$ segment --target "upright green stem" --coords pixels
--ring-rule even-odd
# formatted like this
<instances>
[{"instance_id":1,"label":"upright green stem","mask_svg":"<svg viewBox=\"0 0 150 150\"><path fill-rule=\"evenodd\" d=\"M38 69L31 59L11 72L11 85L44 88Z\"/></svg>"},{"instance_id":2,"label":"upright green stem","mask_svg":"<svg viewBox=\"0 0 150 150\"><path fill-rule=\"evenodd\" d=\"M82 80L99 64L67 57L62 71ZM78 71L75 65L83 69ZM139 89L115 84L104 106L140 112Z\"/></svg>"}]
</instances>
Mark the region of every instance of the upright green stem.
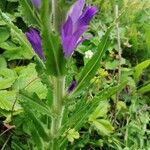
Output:
<instances>
[{"instance_id":1,"label":"upright green stem","mask_svg":"<svg viewBox=\"0 0 150 150\"><path fill-rule=\"evenodd\" d=\"M62 25L65 18L65 14L64 9L63 7L65 6L61 5L60 1L56 0L51 0L52 8L52 22L54 31L58 32L59 34L61 29L61 25Z\"/></svg>"},{"instance_id":2,"label":"upright green stem","mask_svg":"<svg viewBox=\"0 0 150 150\"><path fill-rule=\"evenodd\" d=\"M57 4L57 0L52 0L52 17L53 25L53 29L56 30L57 26L56 17L57 19L57 14L56 10Z\"/></svg>"},{"instance_id":3,"label":"upright green stem","mask_svg":"<svg viewBox=\"0 0 150 150\"><path fill-rule=\"evenodd\" d=\"M54 142L57 137L56 137L58 133L59 128L60 130L63 114L63 100L65 89L65 77L63 76L59 76L61 77L54 77L53 82L53 107L52 107L55 113L54 117L52 119L51 129L51 133L53 138L53 144Z\"/></svg>"},{"instance_id":4,"label":"upright green stem","mask_svg":"<svg viewBox=\"0 0 150 150\"><path fill-rule=\"evenodd\" d=\"M121 41L120 34L119 25L119 21L117 21L116 24L116 31L117 37L118 51L119 60L118 71L118 76L117 81L119 85L121 81L121 62L122 56ZM113 123L115 123L116 119L116 106L119 100L119 93L120 95L119 91L116 95L116 99L114 103L114 118ZM119 16L119 9L117 3L115 6L115 18L116 20Z\"/></svg>"}]
</instances>

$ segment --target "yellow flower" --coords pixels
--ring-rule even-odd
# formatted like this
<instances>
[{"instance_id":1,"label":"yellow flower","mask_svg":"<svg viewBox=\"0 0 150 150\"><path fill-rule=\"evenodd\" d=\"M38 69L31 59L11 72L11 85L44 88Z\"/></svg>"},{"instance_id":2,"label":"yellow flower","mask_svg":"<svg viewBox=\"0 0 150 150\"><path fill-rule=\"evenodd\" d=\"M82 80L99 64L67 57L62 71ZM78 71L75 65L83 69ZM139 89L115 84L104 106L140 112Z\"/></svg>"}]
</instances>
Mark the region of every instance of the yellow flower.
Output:
<instances>
[{"instance_id":1,"label":"yellow flower","mask_svg":"<svg viewBox=\"0 0 150 150\"><path fill-rule=\"evenodd\" d=\"M70 141L72 143L73 143L75 139L79 139L80 136L78 132L76 131L74 130L76 129L70 129L67 134L67 138L69 142Z\"/></svg>"}]
</instances>

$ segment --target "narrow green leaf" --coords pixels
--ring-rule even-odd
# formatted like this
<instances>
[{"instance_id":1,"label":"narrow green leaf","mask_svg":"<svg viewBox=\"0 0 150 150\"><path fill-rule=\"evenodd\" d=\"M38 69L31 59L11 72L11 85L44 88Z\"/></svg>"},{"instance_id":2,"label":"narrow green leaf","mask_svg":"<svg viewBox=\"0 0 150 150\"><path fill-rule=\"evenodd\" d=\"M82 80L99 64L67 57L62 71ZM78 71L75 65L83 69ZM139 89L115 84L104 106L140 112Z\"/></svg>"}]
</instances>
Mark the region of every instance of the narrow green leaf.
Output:
<instances>
[{"instance_id":1,"label":"narrow green leaf","mask_svg":"<svg viewBox=\"0 0 150 150\"><path fill-rule=\"evenodd\" d=\"M88 119L91 113L93 113L98 106L100 102L108 99L113 95L120 91L124 88L127 83L127 81L125 81L119 85L102 90L102 91L95 96L94 97L91 101L87 102L86 100L82 100L77 104L76 109L72 116L69 118L68 119L64 125L64 128L63 126L62 130L66 128L75 128L77 130L81 128Z\"/></svg>"},{"instance_id":2,"label":"narrow green leaf","mask_svg":"<svg viewBox=\"0 0 150 150\"><path fill-rule=\"evenodd\" d=\"M100 66L100 62L107 49L109 44L109 40L108 40L111 29L112 31L112 26L111 28L109 28L98 46L97 51L92 58L86 65L81 72L78 79L78 84L74 91L73 91L72 95L75 95L80 93L82 89L88 85L89 85L89 83L92 78L95 74L97 70Z\"/></svg>"},{"instance_id":3,"label":"narrow green leaf","mask_svg":"<svg viewBox=\"0 0 150 150\"><path fill-rule=\"evenodd\" d=\"M145 61L144 61L136 66L135 69L134 78L136 81L137 82L138 82L143 71L145 69L150 65L150 59L149 59Z\"/></svg>"},{"instance_id":4,"label":"narrow green leaf","mask_svg":"<svg viewBox=\"0 0 150 150\"><path fill-rule=\"evenodd\" d=\"M25 111L29 117L33 122L34 125L37 130L37 131L41 138L43 138L43 140L48 141L49 139L48 133L46 131L44 126L40 120L36 117L31 108L24 104L22 104L23 107Z\"/></svg>"},{"instance_id":5,"label":"narrow green leaf","mask_svg":"<svg viewBox=\"0 0 150 150\"><path fill-rule=\"evenodd\" d=\"M138 90L138 94L139 93L143 94L149 92L150 90L150 84L146 85L142 87Z\"/></svg>"},{"instance_id":6,"label":"narrow green leaf","mask_svg":"<svg viewBox=\"0 0 150 150\"><path fill-rule=\"evenodd\" d=\"M133 24L131 27L130 35L131 37L130 36L131 40L131 41L133 48L133 49L136 53L138 49L138 35L137 24Z\"/></svg>"},{"instance_id":7,"label":"narrow green leaf","mask_svg":"<svg viewBox=\"0 0 150 150\"><path fill-rule=\"evenodd\" d=\"M35 127L32 127L31 131L32 129L31 134L32 138L38 150L44 150L44 145L42 140L40 136Z\"/></svg>"},{"instance_id":8,"label":"narrow green leaf","mask_svg":"<svg viewBox=\"0 0 150 150\"><path fill-rule=\"evenodd\" d=\"M52 117L51 112L44 102L41 101L43 100L41 100L36 96L37 97L33 96L32 97L25 93L27 92L23 91L20 91L19 95L20 93L20 99L25 101L28 102L28 105L32 106L30 107L34 106L34 110L35 109L39 112L43 114L45 114L51 117L51 115Z\"/></svg>"},{"instance_id":9,"label":"narrow green leaf","mask_svg":"<svg viewBox=\"0 0 150 150\"><path fill-rule=\"evenodd\" d=\"M20 144L16 143L17 142L13 140L11 145L13 149L18 150L22 150L23 148Z\"/></svg>"},{"instance_id":10,"label":"narrow green leaf","mask_svg":"<svg viewBox=\"0 0 150 150\"><path fill-rule=\"evenodd\" d=\"M41 25L39 18L37 16L35 9L34 10L31 6L31 2L30 4L29 1L25 0L19 0L20 5L20 9L19 9L22 15L24 21L29 25L35 26L36 27L40 27L40 23Z\"/></svg>"}]
</instances>

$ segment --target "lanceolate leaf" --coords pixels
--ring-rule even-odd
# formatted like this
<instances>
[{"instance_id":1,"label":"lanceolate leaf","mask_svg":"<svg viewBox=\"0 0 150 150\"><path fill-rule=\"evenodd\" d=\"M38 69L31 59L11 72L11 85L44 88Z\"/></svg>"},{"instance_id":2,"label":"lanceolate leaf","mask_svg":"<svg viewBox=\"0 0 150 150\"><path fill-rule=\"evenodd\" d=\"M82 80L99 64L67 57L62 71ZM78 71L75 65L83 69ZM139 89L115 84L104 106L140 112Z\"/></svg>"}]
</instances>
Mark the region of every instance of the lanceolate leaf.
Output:
<instances>
[{"instance_id":1,"label":"lanceolate leaf","mask_svg":"<svg viewBox=\"0 0 150 150\"><path fill-rule=\"evenodd\" d=\"M139 64L135 67L134 79L138 82L141 75L144 69L146 69L150 64L150 59L149 59L147 60L146 60Z\"/></svg>"},{"instance_id":2,"label":"lanceolate leaf","mask_svg":"<svg viewBox=\"0 0 150 150\"><path fill-rule=\"evenodd\" d=\"M100 66L100 62L107 49L109 44L109 40L108 40L110 32L112 28L112 27L108 29L105 35L102 39L99 45L98 46L97 51L92 58L86 65L81 72L78 79L78 84L76 88L72 94L73 95L79 94L83 88L87 86L88 84L89 86L89 82L95 74L97 70Z\"/></svg>"},{"instance_id":3,"label":"lanceolate leaf","mask_svg":"<svg viewBox=\"0 0 150 150\"><path fill-rule=\"evenodd\" d=\"M39 28L40 24L40 21L36 14L36 13L35 9L32 8L30 4L32 4L27 1L29 0L19 0L20 4L20 11L25 22L29 25L36 26L37 27L38 26Z\"/></svg>"},{"instance_id":4,"label":"lanceolate leaf","mask_svg":"<svg viewBox=\"0 0 150 150\"><path fill-rule=\"evenodd\" d=\"M66 123L62 126L62 130L61 130L60 134L64 132L66 132L64 131L70 128L74 128L78 131L82 126L84 126L90 115L90 114L94 112L98 105L99 105L100 101L103 101L109 99L110 97L123 89L127 83L127 81L125 81L119 85L105 89L103 90L94 97L91 101L87 102L87 101L82 99L82 100L77 104L76 109L74 113L71 117L67 119ZM62 140L60 146L61 146L65 143L66 139L62 138Z\"/></svg>"},{"instance_id":5,"label":"lanceolate leaf","mask_svg":"<svg viewBox=\"0 0 150 150\"><path fill-rule=\"evenodd\" d=\"M41 138L42 138L46 141L50 140L49 139L48 133L46 131L44 126L40 120L36 117L31 108L26 105L22 104L23 107L25 111L28 116L29 118L30 116L30 118L33 122L34 125L37 130L37 131Z\"/></svg>"},{"instance_id":6,"label":"lanceolate leaf","mask_svg":"<svg viewBox=\"0 0 150 150\"><path fill-rule=\"evenodd\" d=\"M150 83L142 87L137 91L142 94L146 93L150 91Z\"/></svg>"},{"instance_id":7,"label":"lanceolate leaf","mask_svg":"<svg viewBox=\"0 0 150 150\"><path fill-rule=\"evenodd\" d=\"M89 117L91 113L93 113L98 106L101 100L102 101L109 99L110 97L123 89L127 83L126 81L124 82L119 85L112 87L103 90L94 97L91 101L87 102L86 100L82 100L77 104L76 109L73 115L74 116L72 116L66 121L65 125L66 125L71 128L75 128L77 130L81 128Z\"/></svg>"},{"instance_id":8,"label":"lanceolate leaf","mask_svg":"<svg viewBox=\"0 0 150 150\"><path fill-rule=\"evenodd\" d=\"M46 57L46 63L48 70L49 73L53 75L58 76L62 74L63 70L60 68L65 68L63 67L62 67L64 63L64 59L63 52L60 47L60 40L58 36L54 33L53 34L52 30L49 12L49 0L45 0L43 1L42 2L41 14L42 28L42 32L43 46Z\"/></svg>"},{"instance_id":9,"label":"lanceolate leaf","mask_svg":"<svg viewBox=\"0 0 150 150\"><path fill-rule=\"evenodd\" d=\"M39 112L43 114L45 114L51 117L51 113L49 109L47 108L46 104L43 104L45 103L41 101L43 100L38 99L37 95L36 97L32 96L32 97L26 94L25 91L20 91L19 95L20 93L20 99L25 101L29 104L27 105L34 106L34 110L35 109Z\"/></svg>"},{"instance_id":10,"label":"lanceolate leaf","mask_svg":"<svg viewBox=\"0 0 150 150\"><path fill-rule=\"evenodd\" d=\"M32 127L31 131L32 130L31 132L32 136L32 138L38 150L44 150L44 145L42 140L35 127Z\"/></svg>"}]
</instances>

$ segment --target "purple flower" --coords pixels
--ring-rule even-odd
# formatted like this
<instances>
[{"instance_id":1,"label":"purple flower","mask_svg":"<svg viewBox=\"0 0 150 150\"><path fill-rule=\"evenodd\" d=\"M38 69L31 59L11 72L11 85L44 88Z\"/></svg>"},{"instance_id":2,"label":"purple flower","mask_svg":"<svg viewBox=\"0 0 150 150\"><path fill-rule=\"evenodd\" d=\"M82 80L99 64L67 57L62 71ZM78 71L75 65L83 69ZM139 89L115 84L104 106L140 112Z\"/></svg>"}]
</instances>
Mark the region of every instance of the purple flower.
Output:
<instances>
[{"instance_id":1,"label":"purple flower","mask_svg":"<svg viewBox=\"0 0 150 150\"><path fill-rule=\"evenodd\" d=\"M39 9L41 4L41 0L32 0L32 4L37 8Z\"/></svg>"},{"instance_id":2,"label":"purple flower","mask_svg":"<svg viewBox=\"0 0 150 150\"><path fill-rule=\"evenodd\" d=\"M87 29L90 22L93 17L97 12L98 11L96 7L92 6L89 6L84 9L85 4L85 0L78 0L73 6L69 12L68 15L66 22L64 24L61 29L61 37L64 54L66 58L72 55L73 52L79 44L85 40L85 38L80 36L87 30Z\"/></svg>"},{"instance_id":3,"label":"purple flower","mask_svg":"<svg viewBox=\"0 0 150 150\"><path fill-rule=\"evenodd\" d=\"M73 91L77 84L77 82L74 78L72 81L72 82L68 88L67 92L68 90L68 93L71 93Z\"/></svg>"},{"instance_id":4,"label":"purple flower","mask_svg":"<svg viewBox=\"0 0 150 150\"><path fill-rule=\"evenodd\" d=\"M42 41L39 33L36 29L32 28L30 28L28 32L25 33L26 36L28 40L32 46L32 47L37 55L43 60L45 59L42 48Z\"/></svg>"}]
</instances>

